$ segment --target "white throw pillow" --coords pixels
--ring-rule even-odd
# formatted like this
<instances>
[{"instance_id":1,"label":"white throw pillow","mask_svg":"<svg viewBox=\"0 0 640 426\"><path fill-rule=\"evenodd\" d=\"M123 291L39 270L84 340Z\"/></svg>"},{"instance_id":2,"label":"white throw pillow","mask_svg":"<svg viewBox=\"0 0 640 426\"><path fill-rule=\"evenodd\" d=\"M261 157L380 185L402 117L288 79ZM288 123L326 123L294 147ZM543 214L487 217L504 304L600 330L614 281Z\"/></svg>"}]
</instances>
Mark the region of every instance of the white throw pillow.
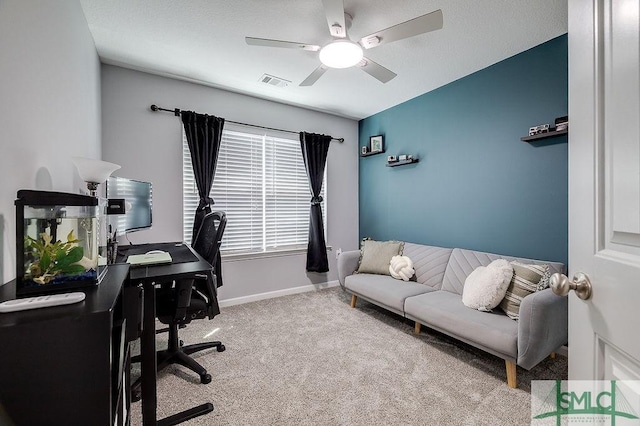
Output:
<instances>
[{"instance_id":1,"label":"white throw pillow","mask_svg":"<svg viewBox=\"0 0 640 426\"><path fill-rule=\"evenodd\" d=\"M389 269L389 272L392 277L396 279L401 279L405 281L409 281L415 273L412 260L408 256L396 255L391 258Z\"/></svg>"},{"instance_id":2,"label":"white throw pillow","mask_svg":"<svg viewBox=\"0 0 640 426\"><path fill-rule=\"evenodd\" d=\"M477 268L466 278L462 295L462 300L465 306L482 311L489 311L499 305L504 297L513 275L513 268L507 260L503 259L497 259L485 267L481 266Z\"/></svg>"}]
</instances>

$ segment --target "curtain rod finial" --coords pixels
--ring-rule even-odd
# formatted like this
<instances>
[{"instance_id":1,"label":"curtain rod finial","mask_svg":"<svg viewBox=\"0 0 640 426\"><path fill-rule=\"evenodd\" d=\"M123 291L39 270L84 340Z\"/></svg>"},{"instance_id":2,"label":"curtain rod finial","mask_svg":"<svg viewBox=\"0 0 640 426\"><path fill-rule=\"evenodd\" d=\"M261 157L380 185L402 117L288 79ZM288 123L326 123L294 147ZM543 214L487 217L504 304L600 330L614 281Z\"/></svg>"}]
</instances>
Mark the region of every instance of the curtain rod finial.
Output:
<instances>
[{"instance_id":1,"label":"curtain rod finial","mask_svg":"<svg viewBox=\"0 0 640 426\"><path fill-rule=\"evenodd\" d=\"M159 109L160 108L156 105L154 104L153 103L150 107L151 110L155 112L157 112Z\"/></svg>"}]
</instances>

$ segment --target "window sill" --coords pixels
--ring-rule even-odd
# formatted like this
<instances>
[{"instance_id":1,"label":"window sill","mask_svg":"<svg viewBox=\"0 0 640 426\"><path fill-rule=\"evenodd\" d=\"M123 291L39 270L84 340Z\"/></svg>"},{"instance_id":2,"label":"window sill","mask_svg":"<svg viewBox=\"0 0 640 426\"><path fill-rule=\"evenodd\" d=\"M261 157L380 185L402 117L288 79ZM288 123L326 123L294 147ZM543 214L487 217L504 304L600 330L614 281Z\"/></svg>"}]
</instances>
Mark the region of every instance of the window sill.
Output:
<instances>
[{"instance_id":1,"label":"window sill","mask_svg":"<svg viewBox=\"0 0 640 426\"><path fill-rule=\"evenodd\" d=\"M294 249L277 250L257 253L227 254L221 254L221 257L224 262L231 262L278 257L293 256L303 254L307 252L307 248L298 248ZM332 251L332 247L327 245L327 251Z\"/></svg>"}]
</instances>

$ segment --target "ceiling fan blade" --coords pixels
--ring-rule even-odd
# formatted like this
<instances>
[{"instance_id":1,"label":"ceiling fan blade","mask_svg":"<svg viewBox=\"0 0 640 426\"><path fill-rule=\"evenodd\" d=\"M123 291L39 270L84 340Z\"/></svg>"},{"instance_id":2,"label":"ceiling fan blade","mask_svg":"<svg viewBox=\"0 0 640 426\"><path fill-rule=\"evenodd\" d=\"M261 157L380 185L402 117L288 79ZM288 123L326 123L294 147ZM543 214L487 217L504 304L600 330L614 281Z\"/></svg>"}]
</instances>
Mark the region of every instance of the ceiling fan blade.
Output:
<instances>
[{"instance_id":1,"label":"ceiling fan blade","mask_svg":"<svg viewBox=\"0 0 640 426\"><path fill-rule=\"evenodd\" d=\"M443 28L443 17L442 10L437 10L430 13L404 22L364 37L360 40L360 44L366 49L378 46L384 44L418 35L432 31L438 30Z\"/></svg>"},{"instance_id":2,"label":"ceiling fan blade","mask_svg":"<svg viewBox=\"0 0 640 426\"><path fill-rule=\"evenodd\" d=\"M397 76L395 73L373 61L367 58L363 58L363 61L358 65L361 69L381 82L386 83L391 80Z\"/></svg>"},{"instance_id":3,"label":"ceiling fan blade","mask_svg":"<svg viewBox=\"0 0 640 426\"><path fill-rule=\"evenodd\" d=\"M326 71L327 67L323 65L321 65L313 71L303 82L301 82L299 86L310 86L314 84Z\"/></svg>"},{"instance_id":4,"label":"ceiling fan blade","mask_svg":"<svg viewBox=\"0 0 640 426\"><path fill-rule=\"evenodd\" d=\"M330 32L333 37L344 38L346 37L346 29L344 5L343 0L322 0Z\"/></svg>"},{"instance_id":5,"label":"ceiling fan blade","mask_svg":"<svg viewBox=\"0 0 640 426\"><path fill-rule=\"evenodd\" d=\"M245 40L248 45L261 46L271 47L286 48L301 49L309 51L319 51L321 46L302 43L269 39L257 38L249 37L245 37Z\"/></svg>"}]
</instances>

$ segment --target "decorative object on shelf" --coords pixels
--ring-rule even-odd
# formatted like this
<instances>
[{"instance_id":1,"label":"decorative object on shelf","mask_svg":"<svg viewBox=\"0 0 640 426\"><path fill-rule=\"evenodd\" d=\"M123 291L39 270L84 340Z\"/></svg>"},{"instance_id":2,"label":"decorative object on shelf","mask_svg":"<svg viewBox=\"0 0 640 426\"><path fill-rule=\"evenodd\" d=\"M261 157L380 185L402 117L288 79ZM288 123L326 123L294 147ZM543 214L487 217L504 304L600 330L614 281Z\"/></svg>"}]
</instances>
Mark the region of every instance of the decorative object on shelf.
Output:
<instances>
[{"instance_id":1,"label":"decorative object on shelf","mask_svg":"<svg viewBox=\"0 0 640 426\"><path fill-rule=\"evenodd\" d=\"M420 162L418 158L414 158L413 155L401 155L403 156L399 156L397 161L393 162L387 162L386 166L389 167L396 167ZM400 157L405 157L405 159L401 161Z\"/></svg>"},{"instance_id":2,"label":"decorative object on shelf","mask_svg":"<svg viewBox=\"0 0 640 426\"><path fill-rule=\"evenodd\" d=\"M396 156L391 155L387 157L387 166L393 167L396 166L415 163L419 161L411 154L401 154Z\"/></svg>"},{"instance_id":3,"label":"decorative object on shelf","mask_svg":"<svg viewBox=\"0 0 640 426\"><path fill-rule=\"evenodd\" d=\"M362 155L366 155L369 151L369 147L367 146L362 146L361 149L361 153Z\"/></svg>"},{"instance_id":4,"label":"decorative object on shelf","mask_svg":"<svg viewBox=\"0 0 640 426\"><path fill-rule=\"evenodd\" d=\"M373 153L377 153L384 152L384 146L383 135L377 135L375 136L371 136L370 139L370 152Z\"/></svg>"},{"instance_id":5,"label":"decorative object on shelf","mask_svg":"<svg viewBox=\"0 0 640 426\"><path fill-rule=\"evenodd\" d=\"M72 160L75 165L82 180L87 183L87 187L92 197L97 197L97 186L106 181L113 172L121 168L121 166L113 163L92 159L80 157L72 157Z\"/></svg>"},{"instance_id":6,"label":"decorative object on shelf","mask_svg":"<svg viewBox=\"0 0 640 426\"><path fill-rule=\"evenodd\" d=\"M537 135L538 134L545 133L549 132L550 126L549 124L543 124L541 125L535 126L530 128L529 131L529 136Z\"/></svg>"},{"instance_id":7,"label":"decorative object on shelf","mask_svg":"<svg viewBox=\"0 0 640 426\"><path fill-rule=\"evenodd\" d=\"M559 117L555 119L555 131L560 131L569 129L568 128L568 116L562 116L564 117Z\"/></svg>"}]
</instances>

